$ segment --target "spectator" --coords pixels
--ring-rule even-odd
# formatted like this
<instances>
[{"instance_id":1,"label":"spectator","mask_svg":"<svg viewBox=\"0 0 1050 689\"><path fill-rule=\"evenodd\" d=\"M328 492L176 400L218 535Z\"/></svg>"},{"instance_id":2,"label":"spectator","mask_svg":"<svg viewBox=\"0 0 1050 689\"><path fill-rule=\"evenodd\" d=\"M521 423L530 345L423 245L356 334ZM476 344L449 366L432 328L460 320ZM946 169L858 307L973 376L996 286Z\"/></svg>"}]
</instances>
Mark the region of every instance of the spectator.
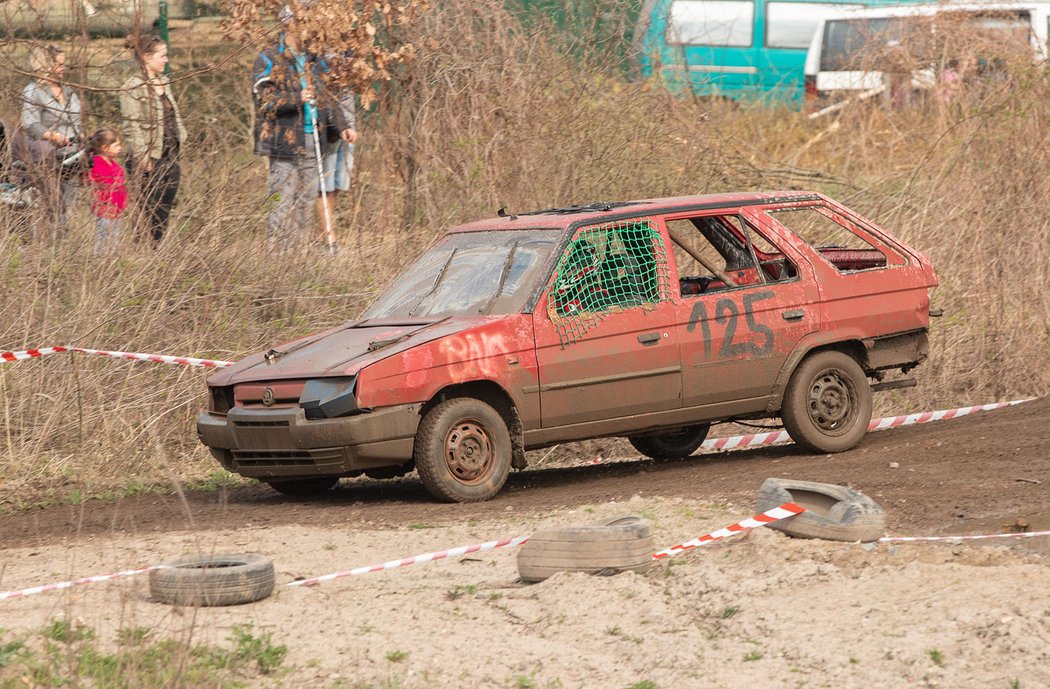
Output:
<instances>
[{"instance_id":1,"label":"spectator","mask_svg":"<svg viewBox=\"0 0 1050 689\"><path fill-rule=\"evenodd\" d=\"M316 221L313 215L319 188L318 155L317 141L326 140L326 121L330 117L339 132L347 128L341 109L335 108L319 114L314 85L321 69L318 59L306 52L295 34L290 13L281 13L287 30L279 34L277 42L264 48L256 59L254 67L253 94L256 111L254 135L256 154L269 158L268 198L271 204L268 219L267 235L271 247L287 250L304 244Z\"/></svg>"},{"instance_id":2,"label":"spectator","mask_svg":"<svg viewBox=\"0 0 1050 689\"><path fill-rule=\"evenodd\" d=\"M317 203L318 217L322 217L321 228L322 237L327 239L327 233L334 215L335 200L338 195L349 190L354 158L354 148L357 138L354 96L351 91L344 91L334 106L340 109L346 128L339 130L332 126L323 149L323 176L321 182L322 190L327 197L327 204L319 193ZM325 204L329 215L325 223Z\"/></svg>"},{"instance_id":3,"label":"spectator","mask_svg":"<svg viewBox=\"0 0 1050 689\"><path fill-rule=\"evenodd\" d=\"M114 251L119 240L121 225L121 217L127 205L127 195L124 170L118 161L123 149L120 134L113 129L103 128L93 133L88 143L88 151L92 158L89 176L94 194L92 210L96 218L96 235L95 254L108 253Z\"/></svg>"},{"instance_id":4,"label":"spectator","mask_svg":"<svg viewBox=\"0 0 1050 689\"><path fill-rule=\"evenodd\" d=\"M134 37L128 40L143 73L130 77L123 85L120 100L121 112L124 120L125 140L129 150L129 167L138 181L141 192L141 205L154 245L160 242L168 228L170 215L176 201L181 175L179 160L181 148L186 136L179 109L170 87L170 81L164 74L168 61L168 47L158 36Z\"/></svg>"},{"instance_id":5,"label":"spectator","mask_svg":"<svg viewBox=\"0 0 1050 689\"><path fill-rule=\"evenodd\" d=\"M40 145L32 146L34 160L24 161L35 169L31 170L34 185L39 189L47 209L56 228L66 223L76 190L80 169L75 166L61 166L60 161L76 152L76 145L81 133L81 103L73 89L62 81L65 70L65 52L57 46L46 45L34 48L30 55L30 70L39 77L26 85L22 93L21 124L28 137Z\"/></svg>"}]
</instances>

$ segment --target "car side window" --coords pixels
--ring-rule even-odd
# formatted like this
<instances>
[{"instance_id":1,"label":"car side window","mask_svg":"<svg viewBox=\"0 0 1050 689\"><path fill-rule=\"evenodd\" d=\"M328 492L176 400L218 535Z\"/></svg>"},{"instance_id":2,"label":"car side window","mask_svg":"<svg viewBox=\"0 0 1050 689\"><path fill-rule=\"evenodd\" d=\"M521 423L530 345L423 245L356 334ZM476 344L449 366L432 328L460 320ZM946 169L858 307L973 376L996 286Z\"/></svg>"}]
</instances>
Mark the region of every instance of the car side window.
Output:
<instances>
[{"instance_id":1,"label":"car side window","mask_svg":"<svg viewBox=\"0 0 1050 689\"><path fill-rule=\"evenodd\" d=\"M565 325L565 332L580 334L609 313L654 304L668 299L669 287L667 254L662 239L653 222L648 219L632 219L578 229L558 263L548 287L548 314L561 331Z\"/></svg>"},{"instance_id":2,"label":"car side window","mask_svg":"<svg viewBox=\"0 0 1050 689\"><path fill-rule=\"evenodd\" d=\"M803 207L768 211L769 215L808 244L824 259L840 272L849 273L882 268L892 265L902 265L907 262L905 258L877 238L826 207L818 206Z\"/></svg>"},{"instance_id":3,"label":"car side window","mask_svg":"<svg viewBox=\"0 0 1050 689\"><path fill-rule=\"evenodd\" d=\"M795 265L785 255L738 215L708 215L667 221L668 232L675 245L676 264L678 266L681 295L686 296L763 284L787 281L798 277Z\"/></svg>"}]
</instances>

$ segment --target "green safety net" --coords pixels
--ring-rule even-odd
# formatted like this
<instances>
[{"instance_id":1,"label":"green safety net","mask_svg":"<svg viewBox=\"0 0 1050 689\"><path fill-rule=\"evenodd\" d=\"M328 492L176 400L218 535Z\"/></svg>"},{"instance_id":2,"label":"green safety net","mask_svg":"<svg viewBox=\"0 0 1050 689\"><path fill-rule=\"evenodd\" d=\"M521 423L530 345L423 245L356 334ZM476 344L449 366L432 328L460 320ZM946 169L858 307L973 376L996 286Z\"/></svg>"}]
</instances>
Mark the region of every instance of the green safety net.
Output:
<instances>
[{"instance_id":1,"label":"green safety net","mask_svg":"<svg viewBox=\"0 0 1050 689\"><path fill-rule=\"evenodd\" d=\"M570 243L554 274L549 292L548 313L558 332L562 345L577 341L610 313L654 304L667 299L669 294L668 262L663 240L650 219L630 219L580 230Z\"/></svg>"}]
</instances>

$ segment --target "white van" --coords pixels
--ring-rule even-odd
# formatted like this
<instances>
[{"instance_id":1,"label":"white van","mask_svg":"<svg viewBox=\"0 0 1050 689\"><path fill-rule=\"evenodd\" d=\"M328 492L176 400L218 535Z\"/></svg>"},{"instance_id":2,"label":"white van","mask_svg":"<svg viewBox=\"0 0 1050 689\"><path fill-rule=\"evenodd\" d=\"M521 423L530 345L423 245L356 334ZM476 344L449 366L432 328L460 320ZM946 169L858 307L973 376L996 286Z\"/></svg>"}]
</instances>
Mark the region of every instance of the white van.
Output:
<instances>
[{"instance_id":1,"label":"white van","mask_svg":"<svg viewBox=\"0 0 1050 689\"><path fill-rule=\"evenodd\" d=\"M861 96L873 95L887 89L887 78L879 63L896 46L915 39L909 30L921 25L932 34L937 31L939 18L945 26L958 26L945 20L950 17L995 35L1003 34L1003 42L1030 46L1036 61L1046 60L1050 2L964 2L845 10L823 18L817 26L805 62L805 90L807 100L823 99L834 94ZM935 79L933 65L928 65L912 71L911 84L914 88L926 88ZM877 56L868 64L856 58L861 54Z\"/></svg>"}]
</instances>

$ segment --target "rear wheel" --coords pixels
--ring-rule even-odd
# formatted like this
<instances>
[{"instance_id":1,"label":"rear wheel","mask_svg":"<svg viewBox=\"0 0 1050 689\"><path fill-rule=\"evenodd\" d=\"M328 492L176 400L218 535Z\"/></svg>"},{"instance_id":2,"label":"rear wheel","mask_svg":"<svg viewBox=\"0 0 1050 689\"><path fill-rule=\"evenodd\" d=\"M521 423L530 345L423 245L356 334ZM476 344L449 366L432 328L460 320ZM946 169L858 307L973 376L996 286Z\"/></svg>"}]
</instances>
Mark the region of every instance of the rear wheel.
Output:
<instances>
[{"instance_id":1,"label":"rear wheel","mask_svg":"<svg viewBox=\"0 0 1050 689\"><path fill-rule=\"evenodd\" d=\"M826 453L842 452L855 446L865 434L872 415L872 393L867 377L855 359L840 351L826 350L809 355L793 373L786 390L781 413L785 429L797 444L813 452Z\"/></svg>"},{"instance_id":2,"label":"rear wheel","mask_svg":"<svg viewBox=\"0 0 1050 689\"><path fill-rule=\"evenodd\" d=\"M663 431L641 435L629 436L628 440L637 451L648 457L659 460L680 458L689 456L699 448L706 438L710 428L710 424L700 424L667 431Z\"/></svg>"},{"instance_id":3,"label":"rear wheel","mask_svg":"<svg viewBox=\"0 0 1050 689\"><path fill-rule=\"evenodd\" d=\"M416 469L425 488L437 499L446 502L471 502L487 500L496 495L505 483L511 466L512 446L507 425L499 413L488 404L472 398L456 398L440 403L428 412L421 423L415 439L414 456Z\"/></svg>"},{"instance_id":4,"label":"rear wheel","mask_svg":"<svg viewBox=\"0 0 1050 689\"><path fill-rule=\"evenodd\" d=\"M322 495L335 486L339 479L338 477L318 477L303 479L281 480L268 481L271 488L285 495L293 497L306 497Z\"/></svg>"}]
</instances>

